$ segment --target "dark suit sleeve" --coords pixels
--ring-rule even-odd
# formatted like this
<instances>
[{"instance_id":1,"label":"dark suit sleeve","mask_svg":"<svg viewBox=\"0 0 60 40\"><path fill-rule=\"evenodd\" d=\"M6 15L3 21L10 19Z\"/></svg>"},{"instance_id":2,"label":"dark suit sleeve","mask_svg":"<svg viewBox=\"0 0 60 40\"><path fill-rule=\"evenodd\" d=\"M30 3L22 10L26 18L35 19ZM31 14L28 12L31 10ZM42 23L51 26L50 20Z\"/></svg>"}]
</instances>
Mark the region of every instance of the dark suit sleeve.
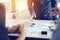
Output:
<instances>
[{"instance_id":1,"label":"dark suit sleeve","mask_svg":"<svg viewBox=\"0 0 60 40\"><path fill-rule=\"evenodd\" d=\"M30 14L33 12L32 7L33 0L27 0L28 8L30 12Z\"/></svg>"},{"instance_id":2,"label":"dark suit sleeve","mask_svg":"<svg viewBox=\"0 0 60 40\"><path fill-rule=\"evenodd\" d=\"M7 28L6 30L5 26L5 16L6 12L5 9L5 5L2 3L0 3L0 40L9 40Z\"/></svg>"}]
</instances>

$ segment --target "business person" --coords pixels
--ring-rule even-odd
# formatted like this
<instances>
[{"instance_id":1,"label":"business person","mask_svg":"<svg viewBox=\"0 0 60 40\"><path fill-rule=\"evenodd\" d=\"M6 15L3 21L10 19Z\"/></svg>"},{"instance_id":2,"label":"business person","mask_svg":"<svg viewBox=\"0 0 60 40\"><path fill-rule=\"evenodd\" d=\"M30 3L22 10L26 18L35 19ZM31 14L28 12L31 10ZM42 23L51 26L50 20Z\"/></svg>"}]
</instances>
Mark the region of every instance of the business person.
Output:
<instances>
[{"instance_id":1,"label":"business person","mask_svg":"<svg viewBox=\"0 0 60 40\"><path fill-rule=\"evenodd\" d=\"M51 40L60 40L60 8L58 8L59 10L58 15L59 13L59 17L57 21L57 25L56 28L53 33L52 36Z\"/></svg>"},{"instance_id":2,"label":"business person","mask_svg":"<svg viewBox=\"0 0 60 40\"><path fill-rule=\"evenodd\" d=\"M50 17L48 12L51 7L51 0L27 0L28 6L29 12L30 10L31 18L37 19L40 20L44 19L42 20L50 20Z\"/></svg>"},{"instance_id":3,"label":"business person","mask_svg":"<svg viewBox=\"0 0 60 40\"><path fill-rule=\"evenodd\" d=\"M7 29L5 27L5 16L6 12L5 9L5 5L2 3L0 3L0 40L9 40Z\"/></svg>"}]
</instances>

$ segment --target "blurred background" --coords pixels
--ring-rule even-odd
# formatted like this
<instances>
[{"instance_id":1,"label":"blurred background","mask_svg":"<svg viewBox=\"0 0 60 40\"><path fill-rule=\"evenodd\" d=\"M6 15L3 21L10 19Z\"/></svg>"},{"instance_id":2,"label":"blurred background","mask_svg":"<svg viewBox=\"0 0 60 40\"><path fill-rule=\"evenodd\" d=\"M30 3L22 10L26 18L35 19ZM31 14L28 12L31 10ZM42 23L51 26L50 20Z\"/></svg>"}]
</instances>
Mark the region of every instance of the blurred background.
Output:
<instances>
[{"instance_id":1,"label":"blurred background","mask_svg":"<svg viewBox=\"0 0 60 40\"><path fill-rule=\"evenodd\" d=\"M0 0L0 2L4 4L6 9L6 18L11 18L15 17L16 16L16 18L21 19L29 19L31 16L29 12L27 4L27 0ZM60 4L60 0L55 1L57 2L57 6L60 6L59 2ZM53 5L53 4L52 3L52 5ZM14 16L14 15L15 15L15 16Z\"/></svg>"},{"instance_id":2,"label":"blurred background","mask_svg":"<svg viewBox=\"0 0 60 40\"><path fill-rule=\"evenodd\" d=\"M0 0L0 3L1 3L5 5L5 10L6 10L6 17L5 18L6 18L7 22L6 22L7 24L5 25L12 26L10 24L12 24L13 25L14 24L14 21L15 21L15 22L17 24L17 23L20 23L21 21L20 20L9 20L9 19L30 19L31 17L29 10L28 11L27 0ZM27 20L26 21L25 20L22 20L22 22L25 21L29 26L27 30L28 30L27 37L31 37L31 38L29 38L29 40L40 40L40 39L38 39L38 38L43 38L43 39L41 39L41 40L49 40L51 38L52 35L52 31L54 31L52 30L53 29L53 26L55 28L56 24L55 23L52 23L53 21L52 20L35 20L35 21L30 21L30 20L27 21ZM56 6L60 7L60 0L56 0L57 3ZM34 39L34 38L37 38L37 39ZM47 39L44 39L44 38L47 38ZM11 21L13 21L11 22ZM9 24L9 23L11 23ZM49 17L48 17L49 18ZM20 22L19 22L20 21ZM52 28L52 29L51 29ZM32 30L33 30L33 31ZM15 38L15 37L14 38ZM34 38L33 37L34 37ZM13 39L12 40L13 40ZM28 39L27 40L28 40Z\"/></svg>"},{"instance_id":3,"label":"blurred background","mask_svg":"<svg viewBox=\"0 0 60 40\"><path fill-rule=\"evenodd\" d=\"M27 18L28 19L30 18L30 16L27 5L27 0L6 0L6 2L4 2L6 6L6 18L12 18L13 14L15 14L16 18L21 19ZM27 17L27 16L28 16L29 17Z\"/></svg>"}]
</instances>

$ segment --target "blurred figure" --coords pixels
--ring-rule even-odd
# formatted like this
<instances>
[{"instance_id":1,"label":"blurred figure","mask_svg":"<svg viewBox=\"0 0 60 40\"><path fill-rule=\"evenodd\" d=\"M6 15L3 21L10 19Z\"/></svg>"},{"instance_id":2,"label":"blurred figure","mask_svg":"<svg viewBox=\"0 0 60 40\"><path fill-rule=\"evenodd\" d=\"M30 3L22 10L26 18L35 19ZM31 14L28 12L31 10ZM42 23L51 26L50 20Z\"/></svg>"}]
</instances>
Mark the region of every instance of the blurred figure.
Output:
<instances>
[{"instance_id":1,"label":"blurred figure","mask_svg":"<svg viewBox=\"0 0 60 40\"><path fill-rule=\"evenodd\" d=\"M39 20L41 19L42 21L42 19L45 20L50 20L50 17L48 12L51 7L51 0L27 0L28 6L29 12L30 10L31 18Z\"/></svg>"},{"instance_id":2,"label":"blurred figure","mask_svg":"<svg viewBox=\"0 0 60 40\"><path fill-rule=\"evenodd\" d=\"M53 33L52 36L51 40L60 40L60 8L58 8L59 11L58 15L59 13L59 17L57 21L57 25L56 28Z\"/></svg>"},{"instance_id":3,"label":"blurred figure","mask_svg":"<svg viewBox=\"0 0 60 40\"><path fill-rule=\"evenodd\" d=\"M9 40L7 28L6 30L5 26L5 16L6 12L5 9L5 5L2 3L0 3L0 40Z\"/></svg>"},{"instance_id":4,"label":"blurred figure","mask_svg":"<svg viewBox=\"0 0 60 40\"><path fill-rule=\"evenodd\" d=\"M26 36L26 26L23 24L17 24L19 25L15 25L11 27L8 27L8 32L11 33L18 33L19 35L19 37L15 40L25 40Z\"/></svg>"}]
</instances>

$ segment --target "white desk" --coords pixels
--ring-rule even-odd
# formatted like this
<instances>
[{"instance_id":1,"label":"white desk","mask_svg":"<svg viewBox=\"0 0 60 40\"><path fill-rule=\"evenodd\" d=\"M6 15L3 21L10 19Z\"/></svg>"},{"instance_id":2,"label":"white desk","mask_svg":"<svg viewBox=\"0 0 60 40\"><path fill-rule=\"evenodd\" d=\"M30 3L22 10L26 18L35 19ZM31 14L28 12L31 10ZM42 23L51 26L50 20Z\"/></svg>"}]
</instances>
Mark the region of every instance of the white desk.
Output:
<instances>
[{"instance_id":1,"label":"white desk","mask_svg":"<svg viewBox=\"0 0 60 40\"><path fill-rule=\"evenodd\" d=\"M24 20L16 19L9 19L7 20L6 21L6 26L11 26L23 23L27 23L27 27L28 25L27 29L27 33L26 37L30 37L39 38L51 38L52 34L52 32L49 28L49 26L53 26L55 25L50 23L53 21L49 20L37 20L33 21L33 22L29 20L25 20L24 18ZM19 36L19 34L8 34L11 36ZM46 31L47 33L47 35L41 34L42 31Z\"/></svg>"}]
</instances>

